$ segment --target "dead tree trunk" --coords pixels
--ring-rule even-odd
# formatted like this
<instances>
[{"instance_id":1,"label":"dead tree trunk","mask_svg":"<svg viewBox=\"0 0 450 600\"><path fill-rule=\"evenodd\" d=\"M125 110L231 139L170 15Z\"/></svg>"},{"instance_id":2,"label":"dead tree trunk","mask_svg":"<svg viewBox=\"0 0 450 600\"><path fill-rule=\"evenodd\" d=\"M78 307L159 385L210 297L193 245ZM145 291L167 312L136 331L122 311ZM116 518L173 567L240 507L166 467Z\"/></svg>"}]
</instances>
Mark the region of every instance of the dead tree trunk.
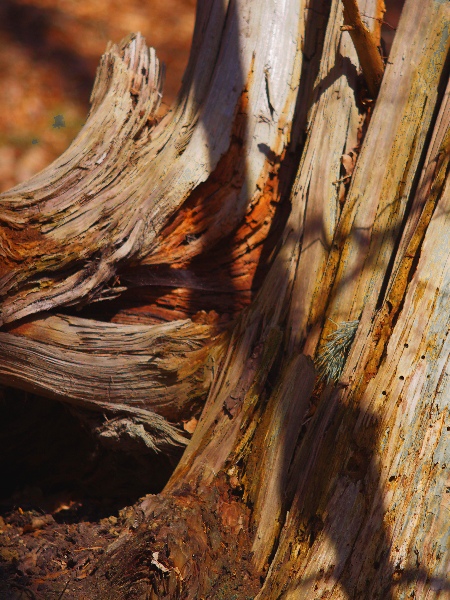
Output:
<instances>
[{"instance_id":1,"label":"dead tree trunk","mask_svg":"<svg viewBox=\"0 0 450 600\"><path fill-rule=\"evenodd\" d=\"M91 411L98 435L138 452L144 446L168 454L189 441L178 425L203 409L199 423L165 490L135 506L128 525L90 574L74 587L73 598L350 598L442 598L449 593L448 443L450 390L448 372L450 317L447 295L450 279L450 89L449 85L450 5L439 0L407 0L377 98L371 64L361 72L351 34L361 21L372 43L379 43L383 0L358 0L360 15L343 11L341 0L288 0L281 2L238 0L199 3L191 56L178 102L159 124L153 120L161 95L161 73L157 59L138 34L107 50L99 69L89 119L70 149L43 173L1 196L1 382L39 393ZM77 318L66 307L82 308Z\"/></svg>"}]
</instances>

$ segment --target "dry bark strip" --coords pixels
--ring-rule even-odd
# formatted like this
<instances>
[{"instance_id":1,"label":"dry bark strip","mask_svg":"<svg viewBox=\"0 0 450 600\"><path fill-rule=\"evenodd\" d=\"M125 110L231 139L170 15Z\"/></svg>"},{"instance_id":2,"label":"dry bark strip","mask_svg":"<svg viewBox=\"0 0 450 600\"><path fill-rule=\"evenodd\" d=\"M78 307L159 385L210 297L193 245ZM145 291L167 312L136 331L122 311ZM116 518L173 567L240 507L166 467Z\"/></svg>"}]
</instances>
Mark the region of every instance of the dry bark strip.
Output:
<instances>
[{"instance_id":1,"label":"dry bark strip","mask_svg":"<svg viewBox=\"0 0 450 600\"><path fill-rule=\"evenodd\" d=\"M342 29L349 32L357 52L362 71L370 93L372 98L376 98L383 78L384 70L384 65L380 50L380 40L363 24L357 0L343 0L344 10L344 25Z\"/></svg>"}]
</instances>

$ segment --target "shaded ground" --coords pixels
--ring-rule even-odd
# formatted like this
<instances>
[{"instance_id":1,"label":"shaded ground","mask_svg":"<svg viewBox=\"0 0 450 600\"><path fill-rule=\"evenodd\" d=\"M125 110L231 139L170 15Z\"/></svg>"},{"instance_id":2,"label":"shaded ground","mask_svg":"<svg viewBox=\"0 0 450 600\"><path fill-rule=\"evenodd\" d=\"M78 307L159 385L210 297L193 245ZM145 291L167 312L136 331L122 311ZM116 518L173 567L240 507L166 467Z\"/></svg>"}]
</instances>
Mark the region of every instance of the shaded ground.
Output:
<instances>
[{"instance_id":1,"label":"shaded ground","mask_svg":"<svg viewBox=\"0 0 450 600\"><path fill-rule=\"evenodd\" d=\"M118 532L124 523L124 518L109 517L92 524L82 522L60 526L50 515L43 515L35 510L20 512L16 511L4 518L0 517L0 529L3 540L0 552L0 597L4 600L16 600L28 598L76 598L77 584L89 575L97 558L103 553L104 547L118 536Z\"/></svg>"},{"instance_id":2,"label":"shaded ground","mask_svg":"<svg viewBox=\"0 0 450 600\"><path fill-rule=\"evenodd\" d=\"M63 405L22 392L6 389L0 398L0 475L0 599L33 598L45 600L58 597L69 580L70 584L63 598L80 598L74 589L91 571L103 548L115 539L133 512L126 508L148 492L159 492L169 477L173 466L168 460L151 455L135 458L100 447L80 421Z\"/></svg>"}]
</instances>

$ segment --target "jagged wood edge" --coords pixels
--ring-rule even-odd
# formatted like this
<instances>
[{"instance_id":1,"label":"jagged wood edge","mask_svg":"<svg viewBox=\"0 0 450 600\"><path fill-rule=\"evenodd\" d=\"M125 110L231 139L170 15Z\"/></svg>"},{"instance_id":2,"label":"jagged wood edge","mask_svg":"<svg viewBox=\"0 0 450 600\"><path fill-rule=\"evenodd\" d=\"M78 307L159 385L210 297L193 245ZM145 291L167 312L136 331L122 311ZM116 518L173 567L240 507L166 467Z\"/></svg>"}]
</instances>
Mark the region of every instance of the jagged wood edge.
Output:
<instances>
[{"instance_id":1,"label":"jagged wood edge","mask_svg":"<svg viewBox=\"0 0 450 600\"><path fill-rule=\"evenodd\" d=\"M154 167L163 164L162 158L174 129L185 130L187 118L191 132L198 119L195 114L201 99L201 90L196 89L195 99L190 92L181 97L171 116L155 127L147 127L159 103L161 78L157 59L153 50L148 51L141 37L133 34L119 46L110 46L102 61L92 96L92 108L88 122L71 148L51 166L28 182L3 195L1 219L4 226L0 249L11 265L16 262L17 272L4 265L6 273L2 279L4 297L3 316L5 321L20 319L28 314L79 301L85 303L97 298L101 282L111 277L118 265L128 260L134 243L139 245L138 255L148 251L148 236L137 240L142 220L131 226L128 212L122 238L109 242L104 230L94 246L76 243L74 253L66 229L76 225L72 232L75 240L80 233L77 219L94 210L88 217L105 230L109 227L118 200L108 187L111 181L118 185L127 176L134 183L126 164L125 173L115 164L116 174L111 174L111 163L124 157L127 164L144 156ZM249 115L252 128L247 136L258 152L250 179L256 194L251 203L254 207L266 191L263 184L278 167L276 158L281 155L289 140L291 121L296 94L295 82L299 67L298 62L286 69L274 70L273 80L289 77L289 84L280 86L281 91L267 101L258 89L249 91L256 97L255 114ZM61 353L48 345L51 338L49 330L45 334L47 346L10 338L20 332L11 330L4 338L5 346L9 348L4 377L7 382L55 395L51 372L42 378L40 386L26 381L30 373L16 368L20 364L26 364L33 352L42 359L41 367L46 369L55 360L66 367L70 364L69 355L61 362ZM180 192L180 180L189 191L214 167L214 160L210 165L203 164L203 177L191 170L188 178L178 178L175 188L170 176L158 192L161 200L169 187L172 194L177 194L177 206L184 202L187 192ZM101 202L101 194L91 189L87 194L97 201L79 212L77 197L80 191L80 182L92 184L98 166L97 188L105 187L106 198ZM60 245L60 252L52 255L43 240L34 237L33 224L47 235L54 235ZM234 218L215 232L216 237L224 237L236 221L236 205L231 205ZM80 393L75 386L66 386L69 394L55 393L69 401L78 401ZM222 127L222 136L226 140L216 152L217 158L227 146L232 119ZM247 64L262 73L268 66L261 61L255 67L254 58L247 48ZM113 130L115 145L103 139L94 143L106 127L103 118L107 121L109 136ZM258 147L261 139L271 142L270 157L264 157ZM172 154L176 157L187 155L177 141ZM84 397L84 403L92 408L102 408L91 398ZM238 101L241 93L235 86L230 103ZM75 358L86 362L89 352L83 356L81 345ZM233 19L228 19L230 36L236 26L236 15ZM271 135L262 137L261 131L271 122ZM250 199L244 193L244 198L238 198L242 210ZM71 262L76 271L68 276L64 270ZM31 332L29 324L21 329L21 336ZM250 70L246 84L249 89L254 73ZM256 78L265 89L267 76ZM121 293L121 287L107 290L108 294ZM103 388L106 395L111 393L111 381ZM180 164L169 166L179 176ZM205 78L206 64L197 65ZM77 175L77 169L88 173L87 178ZM77 151L78 147L84 148L81 161ZM152 230L155 235L159 231L152 220ZM103 402L103 408L113 409L113 405ZM54 215L59 215L63 223L61 227ZM164 210L158 206L156 213L159 217ZM47 181L54 177L55 189ZM189 254L194 256L198 251L198 245ZM167 208L167 197L160 204ZM60 283L64 291L58 290L53 293ZM194 45L193 56L200 51ZM91 257L92 247L98 253ZM227 66L235 71L235 63ZM209 82L205 81L202 86L207 89ZM121 145L125 147L123 154L119 152ZM49 323L40 322L44 329Z\"/></svg>"},{"instance_id":2,"label":"jagged wood edge","mask_svg":"<svg viewBox=\"0 0 450 600\"><path fill-rule=\"evenodd\" d=\"M93 109L83 130L66 153L36 177L0 196L0 251L3 261L0 273L1 319L4 323L63 305L86 304L102 295L102 289L119 270L149 258L151 263L159 262L154 256L165 242L160 233L194 190L207 180L218 164L226 162L227 152L238 158L214 187L202 191L212 205L210 218L194 240L188 240L188 230L180 251L184 261L192 258L232 232L241 221L249 206L257 204L264 195L265 184L274 168L273 159L281 156L289 141L295 97L296 66L277 62L277 55L256 59L248 47L238 48L239 28L245 27L231 2L227 7L216 5L200 12L207 23L198 23L184 86L172 111L157 125L153 126L153 117L160 100L161 73L154 51L149 51L140 35L133 35L118 46L110 46L102 61L93 94ZM227 188L226 202L211 203L218 186ZM292 39L279 37L276 44L288 49ZM203 36L206 25L221 35ZM267 100L267 82L269 78L272 96ZM175 260L173 249L163 260Z\"/></svg>"}]
</instances>

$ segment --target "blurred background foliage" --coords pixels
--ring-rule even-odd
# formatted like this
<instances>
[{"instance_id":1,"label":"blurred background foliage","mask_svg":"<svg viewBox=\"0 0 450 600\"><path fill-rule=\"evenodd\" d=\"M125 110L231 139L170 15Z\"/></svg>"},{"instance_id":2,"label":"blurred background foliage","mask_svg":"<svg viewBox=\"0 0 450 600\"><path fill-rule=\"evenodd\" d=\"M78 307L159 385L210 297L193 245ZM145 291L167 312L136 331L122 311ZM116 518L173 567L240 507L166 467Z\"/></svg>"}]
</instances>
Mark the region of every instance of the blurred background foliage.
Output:
<instances>
[{"instance_id":1,"label":"blurred background foliage","mask_svg":"<svg viewBox=\"0 0 450 600\"><path fill-rule=\"evenodd\" d=\"M85 120L89 107L89 99L99 60L109 40L118 42L131 32L141 31L148 44L156 48L158 56L166 65L166 82L164 88L163 108L167 109L177 93L188 57L194 22L196 0L0 0L0 191L4 191L41 170L65 150L77 134ZM65 127L53 127L56 115L62 115Z\"/></svg>"}]
</instances>

